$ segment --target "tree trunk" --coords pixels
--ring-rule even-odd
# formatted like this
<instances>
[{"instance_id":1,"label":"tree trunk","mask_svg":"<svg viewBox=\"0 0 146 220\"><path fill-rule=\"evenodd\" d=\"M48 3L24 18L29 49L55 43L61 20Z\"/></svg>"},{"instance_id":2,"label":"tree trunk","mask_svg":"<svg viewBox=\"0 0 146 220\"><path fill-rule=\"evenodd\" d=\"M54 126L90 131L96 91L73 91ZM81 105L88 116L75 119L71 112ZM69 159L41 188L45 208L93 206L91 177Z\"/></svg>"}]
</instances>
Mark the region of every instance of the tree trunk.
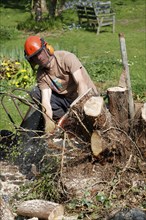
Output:
<instances>
[{"instance_id":1,"label":"tree trunk","mask_svg":"<svg viewBox=\"0 0 146 220\"><path fill-rule=\"evenodd\" d=\"M56 14L57 16L61 14L64 8L64 3L65 5L66 0L60 0L59 3L59 7L57 9Z\"/></svg>"},{"instance_id":2,"label":"tree trunk","mask_svg":"<svg viewBox=\"0 0 146 220\"><path fill-rule=\"evenodd\" d=\"M48 10L46 0L41 0L41 5L42 13L48 12Z\"/></svg>"},{"instance_id":3,"label":"tree trunk","mask_svg":"<svg viewBox=\"0 0 146 220\"><path fill-rule=\"evenodd\" d=\"M107 91L108 98L109 110L117 126L124 130L124 131L128 132L129 128L129 119L128 102L128 93L126 88L116 87L112 87L114 88L109 88Z\"/></svg>"},{"instance_id":4,"label":"tree trunk","mask_svg":"<svg viewBox=\"0 0 146 220\"><path fill-rule=\"evenodd\" d=\"M36 217L42 219L49 220L53 220L58 218L56 217L60 217L63 216L64 212L64 207L62 205L52 202L41 200L29 200L21 203L17 208L17 214L22 216L29 217Z\"/></svg>"},{"instance_id":5,"label":"tree trunk","mask_svg":"<svg viewBox=\"0 0 146 220\"><path fill-rule=\"evenodd\" d=\"M57 0L50 0L49 5L49 16L53 18L55 17L56 8L57 4Z\"/></svg>"},{"instance_id":6,"label":"tree trunk","mask_svg":"<svg viewBox=\"0 0 146 220\"><path fill-rule=\"evenodd\" d=\"M84 111L86 124L88 128L91 132L96 129L102 129L111 125L111 117L108 111L108 110L105 105L103 98L99 96L92 96L92 97L88 99L84 105Z\"/></svg>"},{"instance_id":7,"label":"tree trunk","mask_svg":"<svg viewBox=\"0 0 146 220\"><path fill-rule=\"evenodd\" d=\"M32 0L31 5L31 11L32 17L36 20L34 21L38 22L42 20L42 11L41 4L41 0Z\"/></svg>"},{"instance_id":8,"label":"tree trunk","mask_svg":"<svg viewBox=\"0 0 146 220\"><path fill-rule=\"evenodd\" d=\"M108 155L114 156L115 151L117 155L122 155L123 158L127 158L125 156L125 150L121 147L123 143L124 140L127 145L129 144L129 140L125 134L125 130L123 132L119 125L119 121L125 120L125 117L126 117L126 121L128 116L127 111L128 111L128 107L125 103L125 108L121 109L122 113L120 112L119 114L119 107L120 103L117 103L119 99L119 97L121 97L119 102L122 100L126 100L126 93L124 89L118 88L111 88L113 89L109 89L110 97L109 108L109 111L102 97L96 97L92 96L92 97L88 99L84 105L84 109L85 119L86 123L85 124L87 128L91 133L92 131L91 138L91 149L94 156L99 158L100 154L102 158L101 152L109 154ZM122 117L124 114L124 120ZM126 112L126 116L125 116L125 112Z\"/></svg>"}]
</instances>

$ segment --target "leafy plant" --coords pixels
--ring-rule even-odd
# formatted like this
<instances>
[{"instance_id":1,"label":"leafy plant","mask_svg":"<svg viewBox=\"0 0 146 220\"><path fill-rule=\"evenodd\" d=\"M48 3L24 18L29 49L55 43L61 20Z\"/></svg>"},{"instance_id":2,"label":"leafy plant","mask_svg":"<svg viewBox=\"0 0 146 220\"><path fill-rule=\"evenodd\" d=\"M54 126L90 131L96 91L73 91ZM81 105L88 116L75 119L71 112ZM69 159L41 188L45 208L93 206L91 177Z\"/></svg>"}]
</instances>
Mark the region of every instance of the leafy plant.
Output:
<instances>
[{"instance_id":1,"label":"leafy plant","mask_svg":"<svg viewBox=\"0 0 146 220\"><path fill-rule=\"evenodd\" d=\"M57 202L61 201L62 202L65 197L65 196L63 193L62 188L60 184L60 161L56 158L54 157L47 162L47 160L41 167L41 172L36 177L33 182L30 182L22 187L23 194L21 198L22 199L23 198L24 200L29 199L43 199L51 201Z\"/></svg>"},{"instance_id":2,"label":"leafy plant","mask_svg":"<svg viewBox=\"0 0 146 220\"><path fill-rule=\"evenodd\" d=\"M35 77L33 72L28 62L24 61L20 63L20 62L7 59L3 59L1 62L0 73L1 71L1 79L3 79L7 80L9 85L14 87L29 88L33 85L34 85L35 81Z\"/></svg>"},{"instance_id":3,"label":"leafy plant","mask_svg":"<svg viewBox=\"0 0 146 220\"><path fill-rule=\"evenodd\" d=\"M111 204L111 203L107 196L103 193L98 193L96 196L96 201L101 202L106 208L110 208Z\"/></svg>"}]
</instances>

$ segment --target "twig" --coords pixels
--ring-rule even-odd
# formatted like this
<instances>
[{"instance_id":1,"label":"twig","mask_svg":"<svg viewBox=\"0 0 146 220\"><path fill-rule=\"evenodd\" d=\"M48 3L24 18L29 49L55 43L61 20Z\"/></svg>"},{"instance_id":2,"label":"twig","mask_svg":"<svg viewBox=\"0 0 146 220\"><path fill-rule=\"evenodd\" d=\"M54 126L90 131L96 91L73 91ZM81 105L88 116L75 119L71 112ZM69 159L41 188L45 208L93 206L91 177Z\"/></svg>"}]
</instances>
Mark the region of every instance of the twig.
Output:
<instances>
[{"instance_id":1,"label":"twig","mask_svg":"<svg viewBox=\"0 0 146 220\"><path fill-rule=\"evenodd\" d=\"M63 168L64 159L65 145L67 137L67 135L68 134L64 133L64 137L62 151L61 163L60 176L62 180Z\"/></svg>"},{"instance_id":2,"label":"twig","mask_svg":"<svg viewBox=\"0 0 146 220\"><path fill-rule=\"evenodd\" d=\"M91 219L86 213L85 216L90 220L91 220Z\"/></svg>"},{"instance_id":3,"label":"twig","mask_svg":"<svg viewBox=\"0 0 146 220\"><path fill-rule=\"evenodd\" d=\"M105 181L101 181L103 180L99 181L98 181L94 183L91 187L93 187L98 184L105 184L109 182Z\"/></svg>"},{"instance_id":4,"label":"twig","mask_svg":"<svg viewBox=\"0 0 146 220\"><path fill-rule=\"evenodd\" d=\"M116 184L115 184L110 192L109 198L110 200L113 192L116 188L118 184L119 184L121 180L121 176L128 168L131 162L132 156L132 154L131 154L126 164L126 165L122 170L118 172L118 178Z\"/></svg>"}]
</instances>

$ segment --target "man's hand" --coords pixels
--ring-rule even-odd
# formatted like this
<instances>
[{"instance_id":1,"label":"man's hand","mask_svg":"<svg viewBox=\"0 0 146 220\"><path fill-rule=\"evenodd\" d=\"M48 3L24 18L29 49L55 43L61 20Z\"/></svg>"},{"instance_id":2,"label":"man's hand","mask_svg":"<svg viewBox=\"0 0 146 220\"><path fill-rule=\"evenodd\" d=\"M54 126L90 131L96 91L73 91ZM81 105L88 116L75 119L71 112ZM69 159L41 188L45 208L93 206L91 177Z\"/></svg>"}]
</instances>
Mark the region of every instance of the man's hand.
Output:
<instances>
[{"instance_id":1,"label":"man's hand","mask_svg":"<svg viewBox=\"0 0 146 220\"><path fill-rule=\"evenodd\" d=\"M56 126L54 122L50 119L49 121L48 119L45 127L45 132L50 135L54 133Z\"/></svg>"}]
</instances>

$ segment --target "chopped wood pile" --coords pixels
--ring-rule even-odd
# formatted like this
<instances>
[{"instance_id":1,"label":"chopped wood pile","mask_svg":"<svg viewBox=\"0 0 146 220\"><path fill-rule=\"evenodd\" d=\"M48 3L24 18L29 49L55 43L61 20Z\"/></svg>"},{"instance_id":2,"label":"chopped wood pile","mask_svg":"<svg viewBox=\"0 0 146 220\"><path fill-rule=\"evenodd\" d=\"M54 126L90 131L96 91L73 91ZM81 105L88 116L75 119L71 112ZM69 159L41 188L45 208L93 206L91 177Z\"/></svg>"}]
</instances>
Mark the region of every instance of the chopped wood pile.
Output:
<instances>
[{"instance_id":1,"label":"chopped wood pile","mask_svg":"<svg viewBox=\"0 0 146 220\"><path fill-rule=\"evenodd\" d=\"M116 87L112 87L107 90L107 100L100 96L95 96L90 89L88 93L81 97L70 109L67 115L67 118L64 123L64 128L66 133L71 134L78 137L84 141L90 144L91 149L93 156L97 158L101 156L99 155L106 150L110 152L114 151L117 149L124 158L124 152L126 147L128 151L133 151L143 159L146 159L146 150L144 146L146 146L146 103L144 104L136 111L133 119L130 119L129 112L128 103L128 99L127 95L128 93L126 88Z\"/></svg>"}]
</instances>

